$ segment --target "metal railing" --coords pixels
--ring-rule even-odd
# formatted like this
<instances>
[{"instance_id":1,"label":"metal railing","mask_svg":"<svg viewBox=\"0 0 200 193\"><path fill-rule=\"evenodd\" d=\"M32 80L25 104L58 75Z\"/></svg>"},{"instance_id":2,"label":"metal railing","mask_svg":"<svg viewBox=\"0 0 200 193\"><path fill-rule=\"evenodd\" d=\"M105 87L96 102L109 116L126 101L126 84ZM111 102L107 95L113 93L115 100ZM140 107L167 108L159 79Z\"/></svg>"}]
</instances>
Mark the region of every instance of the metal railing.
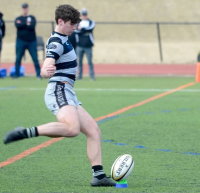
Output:
<instances>
[{"instance_id":1,"label":"metal railing","mask_svg":"<svg viewBox=\"0 0 200 193\"><path fill-rule=\"evenodd\" d=\"M98 25L155 25L157 33L157 36L159 51L160 60L162 63L163 59L162 43L162 39L160 30L160 26L163 25L200 25L200 22L102 22L100 21L95 23ZM55 22L53 21L37 21L37 23L46 24L50 24L53 32L55 26ZM14 21L8 20L7 19L6 23L14 23Z\"/></svg>"}]
</instances>

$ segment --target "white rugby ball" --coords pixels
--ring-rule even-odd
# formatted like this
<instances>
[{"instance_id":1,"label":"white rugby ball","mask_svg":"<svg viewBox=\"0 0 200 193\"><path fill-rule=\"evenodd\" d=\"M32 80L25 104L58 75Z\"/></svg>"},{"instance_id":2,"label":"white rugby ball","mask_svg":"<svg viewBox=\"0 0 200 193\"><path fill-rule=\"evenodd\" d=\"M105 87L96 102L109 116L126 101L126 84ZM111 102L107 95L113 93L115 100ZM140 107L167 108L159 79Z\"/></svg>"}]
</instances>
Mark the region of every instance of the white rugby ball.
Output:
<instances>
[{"instance_id":1,"label":"white rugby ball","mask_svg":"<svg viewBox=\"0 0 200 193\"><path fill-rule=\"evenodd\" d=\"M119 156L115 161L112 166L111 170L111 174L112 178L116 181L118 181L122 180L127 179L127 178L130 174L132 172L134 165L134 161L131 155L127 154L126 154Z\"/></svg>"}]
</instances>

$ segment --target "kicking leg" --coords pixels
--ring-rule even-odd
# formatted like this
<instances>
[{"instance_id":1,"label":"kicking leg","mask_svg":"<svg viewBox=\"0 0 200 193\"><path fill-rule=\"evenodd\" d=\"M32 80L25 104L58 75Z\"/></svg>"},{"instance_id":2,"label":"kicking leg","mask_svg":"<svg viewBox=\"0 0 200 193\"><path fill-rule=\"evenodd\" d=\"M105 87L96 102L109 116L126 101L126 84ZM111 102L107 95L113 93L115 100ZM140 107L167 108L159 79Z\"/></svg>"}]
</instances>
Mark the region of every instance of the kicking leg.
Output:
<instances>
[{"instance_id":1,"label":"kicking leg","mask_svg":"<svg viewBox=\"0 0 200 193\"><path fill-rule=\"evenodd\" d=\"M40 136L57 137L73 137L77 136L80 132L80 126L78 114L76 107L69 105L67 106L63 106L59 111L57 114L57 120L60 122L53 122L38 126L25 129L25 128L18 129L8 132L4 138L4 142L5 144L27 138Z\"/></svg>"},{"instance_id":2,"label":"kicking leg","mask_svg":"<svg viewBox=\"0 0 200 193\"><path fill-rule=\"evenodd\" d=\"M77 136L80 132L80 128L79 117L77 110L75 106L68 105L63 107L62 107L56 115L58 122L54 122L39 126L38 127L38 131L39 135L43 136L54 137L73 137Z\"/></svg>"}]
</instances>

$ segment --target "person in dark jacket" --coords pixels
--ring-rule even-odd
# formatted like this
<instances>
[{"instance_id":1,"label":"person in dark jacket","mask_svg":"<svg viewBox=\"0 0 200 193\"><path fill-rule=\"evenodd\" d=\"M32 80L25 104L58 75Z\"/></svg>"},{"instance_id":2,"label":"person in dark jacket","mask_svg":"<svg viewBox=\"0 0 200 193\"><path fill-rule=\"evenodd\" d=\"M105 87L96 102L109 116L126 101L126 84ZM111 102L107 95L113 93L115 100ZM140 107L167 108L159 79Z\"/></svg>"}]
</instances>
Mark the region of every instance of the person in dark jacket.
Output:
<instances>
[{"instance_id":1,"label":"person in dark jacket","mask_svg":"<svg viewBox=\"0 0 200 193\"><path fill-rule=\"evenodd\" d=\"M69 36L68 37L68 38L74 49L76 52L76 43L77 45L76 41L75 32L74 32Z\"/></svg>"},{"instance_id":2,"label":"person in dark jacket","mask_svg":"<svg viewBox=\"0 0 200 193\"><path fill-rule=\"evenodd\" d=\"M13 78L18 78L21 64L21 60L24 54L26 49L28 49L34 63L35 68L36 72L36 75L38 79L41 79L40 72L40 66L38 61L37 48L36 34L35 30L36 24L36 20L34 16L30 15L29 14L29 8L28 4L24 3L23 5L22 3L22 15L16 18L15 21L15 25L17 29L16 48L16 53L15 70L15 74Z\"/></svg>"},{"instance_id":3,"label":"person in dark jacket","mask_svg":"<svg viewBox=\"0 0 200 193\"><path fill-rule=\"evenodd\" d=\"M82 21L78 24L77 29L76 31L75 29L77 44L77 50L76 48L78 59L79 69L78 78L77 78L78 80L82 79L82 64L84 52L86 54L89 66L90 76L91 80L95 80L94 67L93 68L92 55L92 48L94 44L93 33L94 28L96 23L88 18L88 13L86 9L82 9L81 14L82 18L81 16Z\"/></svg>"},{"instance_id":4,"label":"person in dark jacket","mask_svg":"<svg viewBox=\"0 0 200 193\"><path fill-rule=\"evenodd\" d=\"M5 23L3 19L3 15L0 11L0 65L1 63L1 57L2 43L2 39L4 38L5 34Z\"/></svg>"}]
</instances>

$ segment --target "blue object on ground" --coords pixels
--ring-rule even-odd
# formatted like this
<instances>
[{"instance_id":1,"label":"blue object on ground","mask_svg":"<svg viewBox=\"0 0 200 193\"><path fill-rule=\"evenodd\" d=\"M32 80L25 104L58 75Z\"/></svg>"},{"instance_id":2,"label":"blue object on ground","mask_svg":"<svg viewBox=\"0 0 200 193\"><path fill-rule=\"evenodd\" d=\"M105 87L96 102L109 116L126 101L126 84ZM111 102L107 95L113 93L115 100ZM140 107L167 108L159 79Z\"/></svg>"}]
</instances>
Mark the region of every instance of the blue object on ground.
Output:
<instances>
[{"instance_id":1,"label":"blue object on ground","mask_svg":"<svg viewBox=\"0 0 200 193\"><path fill-rule=\"evenodd\" d=\"M20 72L19 76L25 76L25 67L23 66L20 67ZM10 75L11 77L15 75L15 66L12 66L10 69Z\"/></svg>"},{"instance_id":2,"label":"blue object on ground","mask_svg":"<svg viewBox=\"0 0 200 193\"><path fill-rule=\"evenodd\" d=\"M3 78L7 77L7 69L3 68L1 69L0 70L0 77Z\"/></svg>"},{"instance_id":3,"label":"blue object on ground","mask_svg":"<svg viewBox=\"0 0 200 193\"><path fill-rule=\"evenodd\" d=\"M127 180L126 179L124 180L120 180L122 181L117 182L115 188L128 188Z\"/></svg>"}]
</instances>

